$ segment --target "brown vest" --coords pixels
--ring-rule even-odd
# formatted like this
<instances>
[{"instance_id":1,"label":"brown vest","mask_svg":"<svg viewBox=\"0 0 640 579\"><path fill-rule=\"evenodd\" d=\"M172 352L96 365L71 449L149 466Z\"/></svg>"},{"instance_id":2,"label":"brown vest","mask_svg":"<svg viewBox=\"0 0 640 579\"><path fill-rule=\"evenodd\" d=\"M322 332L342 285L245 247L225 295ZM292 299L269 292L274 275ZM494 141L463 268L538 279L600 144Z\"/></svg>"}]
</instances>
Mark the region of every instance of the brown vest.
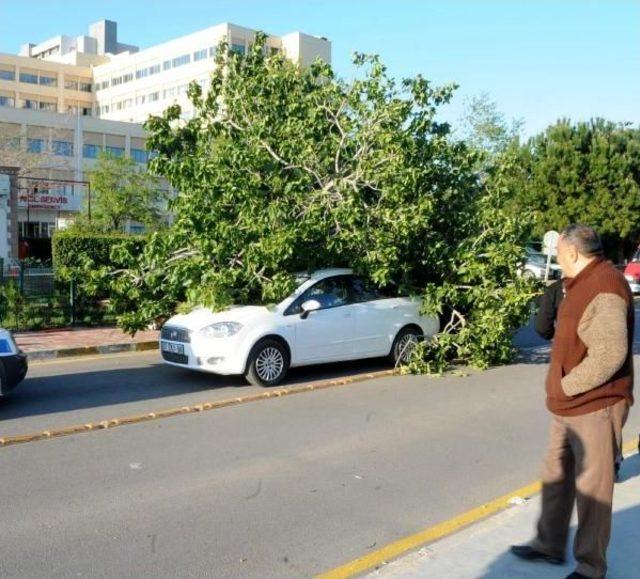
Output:
<instances>
[{"instance_id":1,"label":"brown vest","mask_svg":"<svg viewBox=\"0 0 640 579\"><path fill-rule=\"evenodd\" d=\"M552 413L562 416L574 416L590 413L614 404L622 399L627 399L629 405L633 404L633 347L634 313L633 298L624 276L609 263L597 258L592 262L577 276L566 283L566 295L559 309L549 369L546 382L547 407ZM585 310L591 301L600 293L613 293L623 298L627 304L628 353L626 359L621 369L607 382L596 388L575 396L567 396L562 389L561 380L565 376L587 356L587 348L578 335L578 326Z\"/></svg>"}]
</instances>

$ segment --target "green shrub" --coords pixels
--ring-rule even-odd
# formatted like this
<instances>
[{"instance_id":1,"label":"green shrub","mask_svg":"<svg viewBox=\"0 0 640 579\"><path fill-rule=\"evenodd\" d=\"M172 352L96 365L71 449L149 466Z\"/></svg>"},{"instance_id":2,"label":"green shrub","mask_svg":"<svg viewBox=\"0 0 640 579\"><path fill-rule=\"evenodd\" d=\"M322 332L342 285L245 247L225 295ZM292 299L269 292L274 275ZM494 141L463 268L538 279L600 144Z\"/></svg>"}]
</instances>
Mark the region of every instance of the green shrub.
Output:
<instances>
[{"instance_id":1,"label":"green shrub","mask_svg":"<svg viewBox=\"0 0 640 579\"><path fill-rule=\"evenodd\" d=\"M57 280L85 282L91 272L104 267L116 269L125 265L114 261L112 251L115 247L124 246L133 254L141 253L146 241L146 236L138 235L94 233L86 233L71 231L62 231L55 234L52 241L53 264Z\"/></svg>"}]
</instances>

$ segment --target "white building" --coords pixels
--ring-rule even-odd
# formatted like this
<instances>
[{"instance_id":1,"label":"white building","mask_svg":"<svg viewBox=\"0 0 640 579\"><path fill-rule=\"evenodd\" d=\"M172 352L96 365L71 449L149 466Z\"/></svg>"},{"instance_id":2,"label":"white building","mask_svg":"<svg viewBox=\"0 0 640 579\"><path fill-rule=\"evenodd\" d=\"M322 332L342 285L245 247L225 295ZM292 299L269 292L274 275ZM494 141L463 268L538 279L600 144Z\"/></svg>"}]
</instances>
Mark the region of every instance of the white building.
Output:
<instances>
[{"instance_id":1,"label":"white building","mask_svg":"<svg viewBox=\"0 0 640 579\"><path fill-rule=\"evenodd\" d=\"M232 51L246 53L257 31L225 23L142 50L135 46L118 42L117 23L105 20L90 26L88 35L73 37L60 35L40 43L23 45L18 55L0 54L0 165L19 168L20 175L11 194L17 197L17 218L7 220L7 238L0 230L0 236L9 241L0 244L0 257L17 257L17 240L34 245L50 238L52 232L81 208L86 191L85 172L102 150L116 155L130 155L137 163L146 164L148 157L145 147L145 135L141 125L151 114L158 114L175 102L182 105L185 119L194 114L186 96L188 84L197 80L206 91L210 76L215 67L215 55L218 44L225 40ZM331 62L331 44L326 39L295 32L282 36L268 35L267 43L270 50L279 51L303 67L318 58Z\"/></svg>"}]
</instances>

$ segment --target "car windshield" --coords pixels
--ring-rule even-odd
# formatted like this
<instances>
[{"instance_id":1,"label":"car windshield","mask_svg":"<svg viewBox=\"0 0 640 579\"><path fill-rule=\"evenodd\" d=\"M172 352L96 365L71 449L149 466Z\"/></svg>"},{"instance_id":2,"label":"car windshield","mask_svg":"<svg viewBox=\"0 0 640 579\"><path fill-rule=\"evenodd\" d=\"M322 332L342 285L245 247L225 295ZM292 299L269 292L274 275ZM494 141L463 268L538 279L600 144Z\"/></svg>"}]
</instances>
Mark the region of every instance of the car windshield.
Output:
<instances>
[{"instance_id":1,"label":"car windshield","mask_svg":"<svg viewBox=\"0 0 640 579\"><path fill-rule=\"evenodd\" d=\"M543 265L546 264L546 256L545 256L541 253L536 252L532 251L528 251L527 254L527 261L534 263Z\"/></svg>"},{"instance_id":2,"label":"car windshield","mask_svg":"<svg viewBox=\"0 0 640 579\"><path fill-rule=\"evenodd\" d=\"M537 264L542 265L546 265L547 261L547 256L544 254L535 250L528 248L527 251L527 261ZM551 256L550 264L556 264L556 256Z\"/></svg>"}]
</instances>

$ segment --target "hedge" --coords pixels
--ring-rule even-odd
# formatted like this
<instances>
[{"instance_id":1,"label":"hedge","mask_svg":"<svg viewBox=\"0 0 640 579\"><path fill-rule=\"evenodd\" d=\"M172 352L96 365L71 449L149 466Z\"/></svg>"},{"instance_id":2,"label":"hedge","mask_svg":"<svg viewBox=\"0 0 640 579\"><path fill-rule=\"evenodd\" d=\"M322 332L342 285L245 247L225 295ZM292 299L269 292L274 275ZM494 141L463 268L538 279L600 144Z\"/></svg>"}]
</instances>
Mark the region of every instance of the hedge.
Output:
<instances>
[{"instance_id":1,"label":"hedge","mask_svg":"<svg viewBox=\"0 0 640 579\"><path fill-rule=\"evenodd\" d=\"M146 242L146 236L142 235L113 234L99 233L83 233L71 231L61 231L55 233L52 240L52 253L54 270L58 279L66 281L72 278L82 279L86 257L90 260L94 267L109 266L116 268L120 267L124 264L114 263L111 258L111 250L117 245L126 244L130 246L130 251L134 254L141 252Z\"/></svg>"}]
</instances>

